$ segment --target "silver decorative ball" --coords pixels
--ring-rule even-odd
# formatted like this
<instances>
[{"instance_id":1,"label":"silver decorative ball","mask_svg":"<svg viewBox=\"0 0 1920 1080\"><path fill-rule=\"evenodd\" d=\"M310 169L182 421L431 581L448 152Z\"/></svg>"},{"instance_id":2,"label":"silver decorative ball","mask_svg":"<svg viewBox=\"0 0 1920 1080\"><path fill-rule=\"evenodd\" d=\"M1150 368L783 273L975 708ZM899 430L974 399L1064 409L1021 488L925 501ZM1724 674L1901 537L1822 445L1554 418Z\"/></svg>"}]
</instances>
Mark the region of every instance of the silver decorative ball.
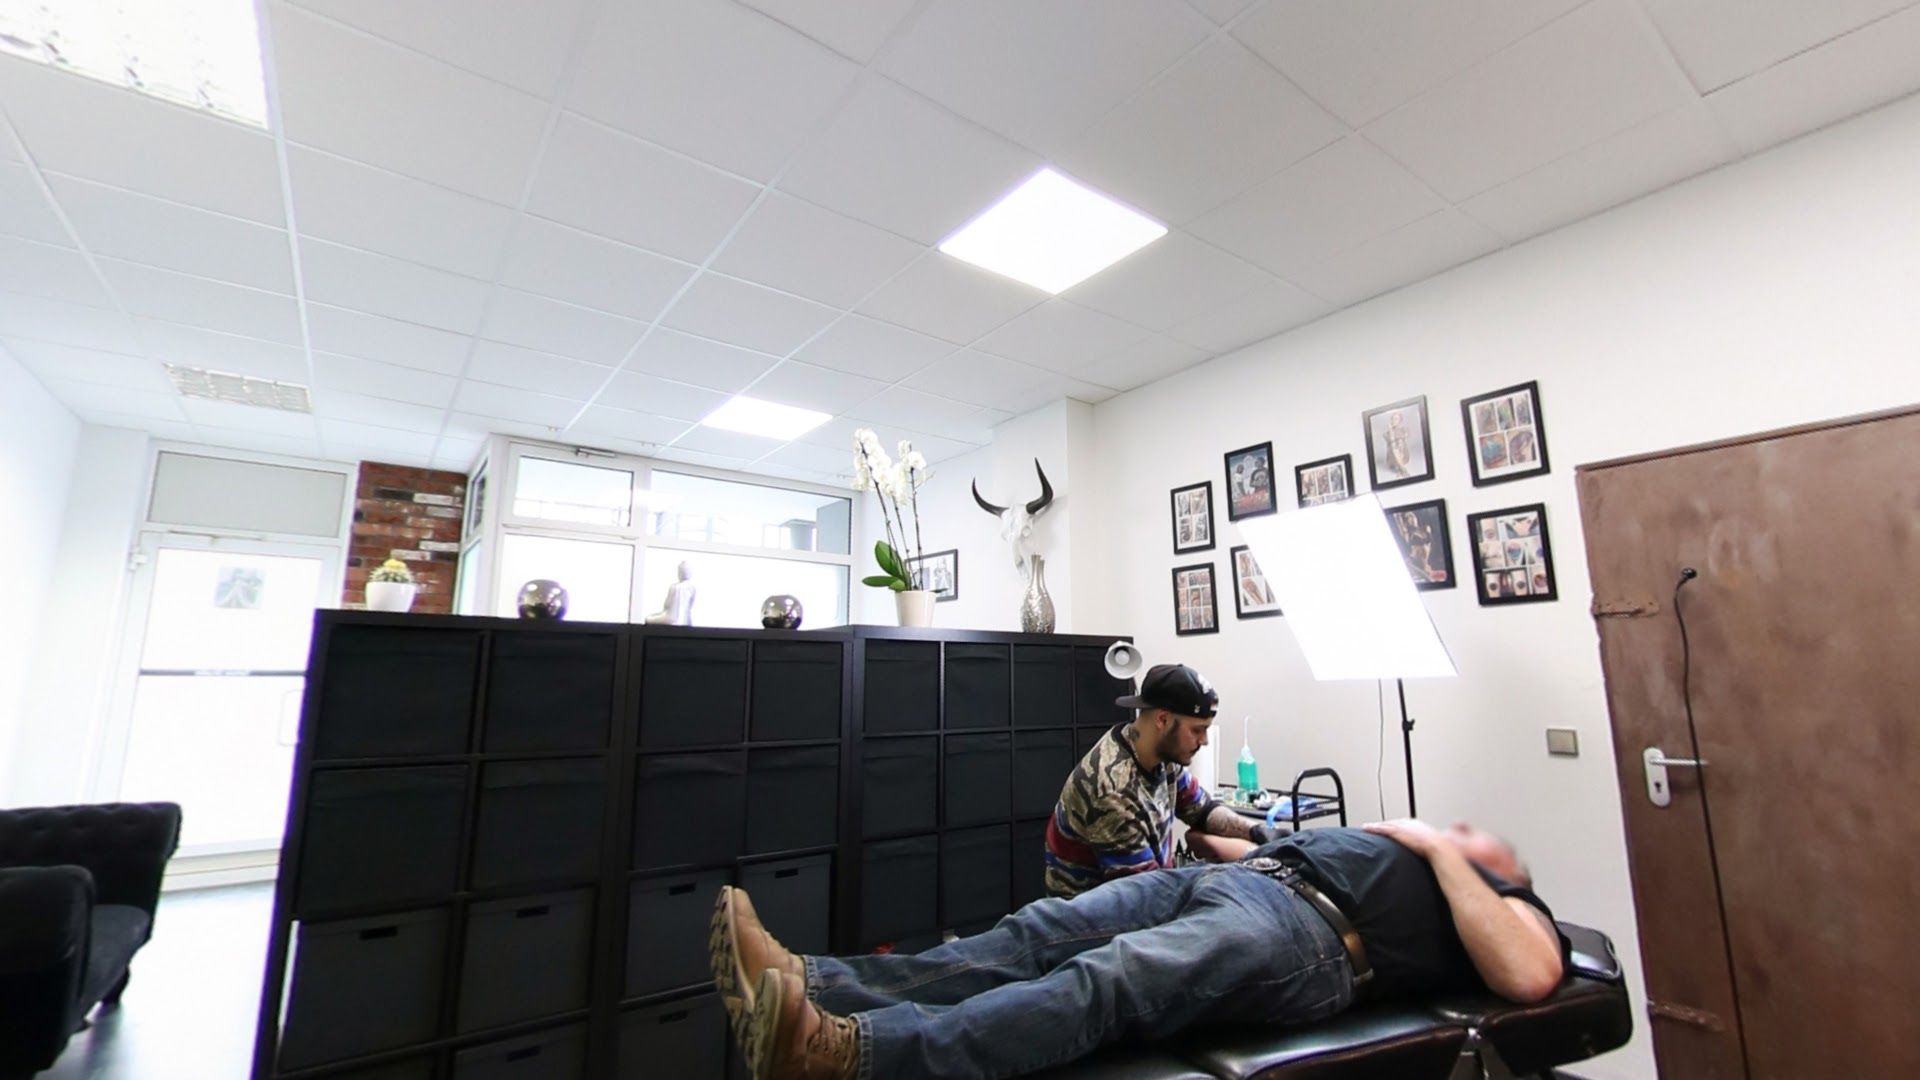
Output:
<instances>
[{"instance_id":1,"label":"silver decorative ball","mask_svg":"<svg viewBox=\"0 0 1920 1080\"><path fill-rule=\"evenodd\" d=\"M556 582L548 579L535 579L524 584L517 596L517 608L519 616L524 619L556 620L564 618L568 608L568 595L566 589Z\"/></svg>"},{"instance_id":2,"label":"silver decorative ball","mask_svg":"<svg viewBox=\"0 0 1920 1080\"><path fill-rule=\"evenodd\" d=\"M783 594L769 596L763 603L761 613L763 627L770 629L797 629L801 624L804 612L801 602L794 596Z\"/></svg>"}]
</instances>

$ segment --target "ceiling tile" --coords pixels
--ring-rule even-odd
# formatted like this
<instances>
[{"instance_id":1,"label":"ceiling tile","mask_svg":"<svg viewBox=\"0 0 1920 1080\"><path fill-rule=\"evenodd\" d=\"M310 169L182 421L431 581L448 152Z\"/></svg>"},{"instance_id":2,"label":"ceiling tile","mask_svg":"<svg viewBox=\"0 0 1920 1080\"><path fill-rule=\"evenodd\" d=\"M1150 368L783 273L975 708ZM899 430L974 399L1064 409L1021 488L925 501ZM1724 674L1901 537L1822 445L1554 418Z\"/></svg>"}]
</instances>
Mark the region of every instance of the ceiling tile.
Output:
<instances>
[{"instance_id":1,"label":"ceiling tile","mask_svg":"<svg viewBox=\"0 0 1920 1080\"><path fill-rule=\"evenodd\" d=\"M645 320L655 318L679 289L695 274L694 266L538 218L526 217L516 227L499 280L503 284L577 304Z\"/></svg>"},{"instance_id":2,"label":"ceiling tile","mask_svg":"<svg viewBox=\"0 0 1920 1080\"><path fill-rule=\"evenodd\" d=\"M312 395L314 413L323 423L322 434L326 437L324 425L327 421L343 421L405 431L426 433L430 437L438 432L445 417L446 409L387 399L354 392L316 388ZM364 439L347 440L364 444ZM421 452L430 452L431 446Z\"/></svg>"},{"instance_id":3,"label":"ceiling tile","mask_svg":"<svg viewBox=\"0 0 1920 1080\"><path fill-rule=\"evenodd\" d=\"M591 399L614 375L614 368L490 341L478 341L465 376L478 381L538 391L557 396L581 400Z\"/></svg>"},{"instance_id":4,"label":"ceiling tile","mask_svg":"<svg viewBox=\"0 0 1920 1080\"><path fill-rule=\"evenodd\" d=\"M709 273L701 275L662 319L664 325L704 337L771 354L785 356L830 323L838 315L833 309L742 281Z\"/></svg>"},{"instance_id":5,"label":"ceiling tile","mask_svg":"<svg viewBox=\"0 0 1920 1080\"><path fill-rule=\"evenodd\" d=\"M786 444L765 457L759 464L769 466L789 468L808 473L852 477L851 452L797 441Z\"/></svg>"},{"instance_id":6,"label":"ceiling tile","mask_svg":"<svg viewBox=\"0 0 1920 1080\"><path fill-rule=\"evenodd\" d=\"M0 234L72 247L71 239L36 182L30 167L20 163L0 161Z\"/></svg>"},{"instance_id":7,"label":"ceiling tile","mask_svg":"<svg viewBox=\"0 0 1920 1080\"><path fill-rule=\"evenodd\" d=\"M746 391L751 397L836 414L846 412L885 388L885 383L851 374L817 367L794 361L787 361L776 367Z\"/></svg>"},{"instance_id":8,"label":"ceiling tile","mask_svg":"<svg viewBox=\"0 0 1920 1080\"><path fill-rule=\"evenodd\" d=\"M1065 292L1062 296L1076 304L1119 317L1152 330L1162 330L1195 317L1274 280L1271 275L1182 232L1173 232Z\"/></svg>"},{"instance_id":9,"label":"ceiling tile","mask_svg":"<svg viewBox=\"0 0 1920 1080\"><path fill-rule=\"evenodd\" d=\"M1375 236L1438 210L1444 204L1431 190L1364 138L1356 135L1333 145L1193 222L1188 228L1199 237L1284 276Z\"/></svg>"},{"instance_id":10,"label":"ceiling tile","mask_svg":"<svg viewBox=\"0 0 1920 1080\"><path fill-rule=\"evenodd\" d=\"M967 344L1049 298L1046 293L997 274L985 271L936 251L928 253L858 307L859 312L959 344Z\"/></svg>"},{"instance_id":11,"label":"ceiling tile","mask_svg":"<svg viewBox=\"0 0 1920 1080\"><path fill-rule=\"evenodd\" d=\"M127 389L171 395L174 391L162 365L147 357L20 339L11 339L5 342L5 351L43 381L52 379L116 385Z\"/></svg>"},{"instance_id":12,"label":"ceiling tile","mask_svg":"<svg viewBox=\"0 0 1920 1080\"><path fill-rule=\"evenodd\" d=\"M318 460L336 460L325 456L318 440L316 425L313 436L293 436L226 427L201 426L199 442L203 445Z\"/></svg>"},{"instance_id":13,"label":"ceiling tile","mask_svg":"<svg viewBox=\"0 0 1920 1080\"><path fill-rule=\"evenodd\" d=\"M584 405L584 401L528 391L524 389L470 381L461 382L455 396L454 409L465 413L508 420L550 428L558 428L568 424Z\"/></svg>"},{"instance_id":14,"label":"ceiling tile","mask_svg":"<svg viewBox=\"0 0 1920 1080\"><path fill-rule=\"evenodd\" d=\"M712 265L715 270L838 307L852 307L926 250L921 244L774 191L751 214Z\"/></svg>"},{"instance_id":15,"label":"ceiling tile","mask_svg":"<svg viewBox=\"0 0 1920 1080\"><path fill-rule=\"evenodd\" d=\"M1713 93L1707 100L1735 142L1749 154L1920 89L1920 67L1913 60L1920 52L1920 7L1912 7L1868 27L1801 54Z\"/></svg>"},{"instance_id":16,"label":"ceiling tile","mask_svg":"<svg viewBox=\"0 0 1920 1080\"><path fill-rule=\"evenodd\" d=\"M890 82L869 75L824 131L812 138L782 178L778 187L825 207L926 244L935 244L993 203L1040 167L1040 159L995 135L970 124Z\"/></svg>"},{"instance_id":17,"label":"ceiling tile","mask_svg":"<svg viewBox=\"0 0 1920 1080\"><path fill-rule=\"evenodd\" d=\"M258 129L16 57L0 55L0 100L6 101L8 115L38 167L277 226L283 225L283 199L272 138Z\"/></svg>"},{"instance_id":18,"label":"ceiling tile","mask_svg":"<svg viewBox=\"0 0 1920 1080\"><path fill-rule=\"evenodd\" d=\"M528 212L690 262L703 262L740 219L761 188L587 120L562 114L543 156L528 204Z\"/></svg>"},{"instance_id":19,"label":"ceiling tile","mask_svg":"<svg viewBox=\"0 0 1920 1080\"><path fill-rule=\"evenodd\" d=\"M104 258L95 260L128 313L290 345L302 345L299 317L292 297Z\"/></svg>"},{"instance_id":20,"label":"ceiling tile","mask_svg":"<svg viewBox=\"0 0 1920 1080\"><path fill-rule=\"evenodd\" d=\"M484 440L465 440L450 438L443 434L437 443L437 451L430 464L432 468L465 474L469 474L485 445Z\"/></svg>"},{"instance_id":21,"label":"ceiling tile","mask_svg":"<svg viewBox=\"0 0 1920 1080\"><path fill-rule=\"evenodd\" d=\"M551 426L506 418L486 416L457 411L450 413L443 437L472 442L482 441L492 435L517 436L541 440L555 439L557 432Z\"/></svg>"},{"instance_id":22,"label":"ceiling tile","mask_svg":"<svg viewBox=\"0 0 1920 1080\"><path fill-rule=\"evenodd\" d=\"M950 343L889 324L849 314L794 354L797 359L819 366L866 376L886 382L896 381L955 350Z\"/></svg>"},{"instance_id":23,"label":"ceiling tile","mask_svg":"<svg viewBox=\"0 0 1920 1080\"><path fill-rule=\"evenodd\" d=\"M788 26L860 63L869 62L899 22L915 7L917 0L765 0L743 0L747 4L764 12Z\"/></svg>"},{"instance_id":24,"label":"ceiling tile","mask_svg":"<svg viewBox=\"0 0 1920 1080\"><path fill-rule=\"evenodd\" d=\"M107 307L111 301L88 265L87 259L77 250L69 246L47 244L8 237L0 237L0 289L70 303Z\"/></svg>"},{"instance_id":25,"label":"ceiling tile","mask_svg":"<svg viewBox=\"0 0 1920 1080\"><path fill-rule=\"evenodd\" d=\"M49 377L41 380L46 389L67 406L84 415L96 412L188 423L180 396L171 392L158 392L117 385Z\"/></svg>"},{"instance_id":26,"label":"ceiling tile","mask_svg":"<svg viewBox=\"0 0 1920 1080\"><path fill-rule=\"evenodd\" d=\"M139 335L145 344L144 353L156 360L301 384L309 383L310 377L304 351L298 347L190 326L145 319L136 320Z\"/></svg>"},{"instance_id":27,"label":"ceiling tile","mask_svg":"<svg viewBox=\"0 0 1920 1080\"><path fill-rule=\"evenodd\" d=\"M780 361L778 357L739 348L656 326L628 359L626 367L631 370L730 393L739 391Z\"/></svg>"},{"instance_id":28,"label":"ceiling tile","mask_svg":"<svg viewBox=\"0 0 1920 1080\"><path fill-rule=\"evenodd\" d=\"M143 432L158 438L184 442L200 442L198 430L184 420L174 421L116 413L109 411L70 406L83 421L98 426L120 428Z\"/></svg>"},{"instance_id":29,"label":"ceiling tile","mask_svg":"<svg viewBox=\"0 0 1920 1080\"><path fill-rule=\"evenodd\" d=\"M319 434L331 456L345 454L357 459L425 467L437 441L436 432L403 430L323 417L318 418Z\"/></svg>"},{"instance_id":30,"label":"ceiling tile","mask_svg":"<svg viewBox=\"0 0 1920 1080\"><path fill-rule=\"evenodd\" d=\"M923 432L907 431L897 431L890 433L894 439L906 438L934 465L981 448L982 444L991 441L991 427L1011 418L1010 414L984 409L978 416L987 433L985 437L970 441L951 439Z\"/></svg>"},{"instance_id":31,"label":"ceiling tile","mask_svg":"<svg viewBox=\"0 0 1920 1080\"><path fill-rule=\"evenodd\" d=\"M691 421L595 404L589 407L581 417L568 431L569 436L582 435L605 436L644 444L663 445L671 442L691 427Z\"/></svg>"},{"instance_id":32,"label":"ceiling tile","mask_svg":"<svg viewBox=\"0 0 1920 1080\"><path fill-rule=\"evenodd\" d=\"M837 451L845 455L845 471L850 471L852 455L854 451L854 433L860 429L874 426L870 421L851 416L838 416L801 435L797 441L805 444Z\"/></svg>"},{"instance_id":33,"label":"ceiling tile","mask_svg":"<svg viewBox=\"0 0 1920 1080\"><path fill-rule=\"evenodd\" d=\"M637 321L503 287L496 287L480 333L482 337L549 353L604 364L617 364L644 332L644 324Z\"/></svg>"},{"instance_id":34,"label":"ceiling tile","mask_svg":"<svg viewBox=\"0 0 1920 1080\"><path fill-rule=\"evenodd\" d=\"M676 448L754 460L780 447L783 441L757 435L696 426L681 436L674 444Z\"/></svg>"},{"instance_id":35,"label":"ceiling tile","mask_svg":"<svg viewBox=\"0 0 1920 1080\"><path fill-rule=\"evenodd\" d=\"M314 419L310 414L208 399L181 397L180 402L190 421L197 425L272 436L285 439L314 440L318 435ZM312 448L308 447L299 452L312 453Z\"/></svg>"},{"instance_id":36,"label":"ceiling tile","mask_svg":"<svg viewBox=\"0 0 1920 1080\"><path fill-rule=\"evenodd\" d=\"M1911 5L1914 0L1823 0L1817 4L1798 0L1640 0L1699 92L1709 93Z\"/></svg>"},{"instance_id":37,"label":"ceiling tile","mask_svg":"<svg viewBox=\"0 0 1920 1080\"><path fill-rule=\"evenodd\" d=\"M1237 42L1223 36L1188 57L1164 77L1107 115L1060 159L1082 179L1172 224L1186 222L1343 136L1348 129Z\"/></svg>"},{"instance_id":38,"label":"ceiling tile","mask_svg":"<svg viewBox=\"0 0 1920 1080\"><path fill-rule=\"evenodd\" d=\"M1186 0L1190 5L1217 23L1224 25L1251 5L1255 0Z\"/></svg>"},{"instance_id":39,"label":"ceiling tile","mask_svg":"<svg viewBox=\"0 0 1920 1080\"><path fill-rule=\"evenodd\" d=\"M514 218L511 209L461 193L305 147L289 146L288 159L296 224L302 234L478 278L492 277Z\"/></svg>"},{"instance_id":40,"label":"ceiling tile","mask_svg":"<svg viewBox=\"0 0 1920 1080\"><path fill-rule=\"evenodd\" d=\"M1234 26L1233 34L1350 125L1358 127L1419 96L1571 10L1584 0L1479 0L1466 4L1437 0L1348 0L1338 4L1271 3L1263 6Z\"/></svg>"},{"instance_id":41,"label":"ceiling tile","mask_svg":"<svg viewBox=\"0 0 1920 1080\"><path fill-rule=\"evenodd\" d=\"M588 41L567 95L568 108L728 170L765 182L787 160L845 92L859 70L856 65L775 21L726 0L680 0L671 4L606 4Z\"/></svg>"},{"instance_id":42,"label":"ceiling tile","mask_svg":"<svg viewBox=\"0 0 1920 1080\"><path fill-rule=\"evenodd\" d=\"M1266 338L1316 319L1333 310L1332 306L1288 282L1276 280L1167 331L1168 336L1217 355Z\"/></svg>"},{"instance_id":43,"label":"ceiling tile","mask_svg":"<svg viewBox=\"0 0 1920 1080\"><path fill-rule=\"evenodd\" d=\"M728 395L711 390L631 371L621 371L594 401L595 405L692 422L702 419L728 400Z\"/></svg>"},{"instance_id":44,"label":"ceiling tile","mask_svg":"<svg viewBox=\"0 0 1920 1080\"><path fill-rule=\"evenodd\" d=\"M1662 115L1489 190L1461 205L1461 209L1511 242L1544 232L1633 199L1731 160L1739 154L1705 103L1697 103Z\"/></svg>"},{"instance_id":45,"label":"ceiling tile","mask_svg":"<svg viewBox=\"0 0 1920 1080\"><path fill-rule=\"evenodd\" d=\"M136 355L144 350L131 320L116 312L96 307L78 305L15 293L0 292L0 337L38 340Z\"/></svg>"},{"instance_id":46,"label":"ceiling tile","mask_svg":"<svg viewBox=\"0 0 1920 1080\"><path fill-rule=\"evenodd\" d=\"M84 246L94 253L288 294L293 291L290 247L285 230L68 177L49 173L47 183Z\"/></svg>"},{"instance_id":47,"label":"ceiling tile","mask_svg":"<svg viewBox=\"0 0 1920 1080\"><path fill-rule=\"evenodd\" d=\"M296 0L303 7L434 56L449 63L540 97L550 97L559 81L584 0L463 0L458 5L393 3L388 0Z\"/></svg>"},{"instance_id":48,"label":"ceiling tile","mask_svg":"<svg viewBox=\"0 0 1920 1080\"><path fill-rule=\"evenodd\" d=\"M1207 359L1207 353L1170 338L1154 336L1125 347L1079 369L1075 373L1079 378L1119 390L1130 390L1187 369Z\"/></svg>"},{"instance_id":49,"label":"ceiling tile","mask_svg":"<svg viewBox=\"0 0 1920 1080\"><path fill-rule=\"evenodd\" d=\"M1594 0L1435 90L1368 125L1366 135L1447 198L1457 202L1661 113L1690 103L1696 96L1665 55L1664 46L1627 0Z\"/></svg>"},{"instance_id":50,"label":"ceiling tile","mask_svg":"<svg viewBox=\"0 0 1920 1080\"><path fill-rule=\"evenodd\" d=\"M1004 414L945 398L893 386L858 406L860 413L879 422L966 442L983 443L991 439L991 428Z\"/></svg>"},{"instance_id":51,"label":"ceiling tile","mask_svg":"<svg viewBox=\"0 0 1920 1080\"><path fill-rule=\"evenodd\" d=\"M1500 248L1499 237L1458 211L1449 209L1437 213L1337 255L1309 271L1299 280L1310 291L1338 304L1352 304L1439 273Z\"/></svg>"},{"instance_id":52,"label":"ceiling tile","mask_svg":"<svg viewBox=\"0 0 1920 1080\"><path fill-rule=\"evenodd\" d=\"M309 301L306 306L309 332L314 350L364 358L447 375L458 375L465 364L470 345L469 339L455 333L353 310L338 308Z\"/></svg>"},{"instance_id":53,"label":"ceiling tile","mask_svg":"<svg viewBox=\"0 0 1920 1080\"><path fill-rule=\"evenodd\" d=\"M710 468L737 471L744 471L751 463L750 459L670 447L663 447L658 450L655 456L663 460L702 466Z\"/></svg>"},{"instance_id":54,"label":"ceiling tile","mask_svg":"<svg viewBox=\"0 0 1920 1080\"><path fill-rule=\"evenodd\" d=\"M369 396L445 409L451 404L457 383L454 377L361 358L315 351L312 359L316 389L342 390Z\"/></svg>"},{"instance_id":55,"label":"ceiling tile","mask_svg":"<svg viewBox=\"0 0 1920 1080\"><path fill-rule=\"evenodd\" d=\"M466 334L476 331L486 306L489 288L485 282L381 255L308 238L300 246L305 296L313 300Z\"/></svg>"},{"instance_id":56,"label":"ceiling tile","mask_svg":"<svg viewBox=\"0 0 1920 1080\"><path fill-rule=\"evenodd\" d=\"M267 5L285 138L501 203L518 204L550 109L546 102L276 1Z\"/></svg>"},{"instance_id":57,"label":"ceiling tile","mask_svg":"<svg viewBox=\"0 0 1920 1080\"><path fill-rule=\"evenodd\" d=\"M1047 4L1017 0L934 0L889 48L879 63L879 70L971 120L1042 153L1053 153L1205 38L1213 26L1186 6L1154 0L1053 0Z\"/></svg>"},{"instance_id":58,"label":"ceiling tile","mask_svg":"<svg viewBox=\"0 0 1920 1080\"><path fill-rule=\"evenodd\" d=\"M1105 354L1144 338L1148 330L1057 298L1028 311L980 340L978 347L996 354L1062 373L1084 364L1088 357Z\"/></svg>"},{"instance_id":59,"label":"ceiling tile","mask_svg":"<svg viewBox=\"0 0 1920 1080\"><path fill-rule=\"evenodd\" d=\"M1068 396L1082 400L1103 400L1111 391L1040 368L969 350L943 359L901 384L908 388L971 404L1021 414Z\"/></svg>"}]
</instances>

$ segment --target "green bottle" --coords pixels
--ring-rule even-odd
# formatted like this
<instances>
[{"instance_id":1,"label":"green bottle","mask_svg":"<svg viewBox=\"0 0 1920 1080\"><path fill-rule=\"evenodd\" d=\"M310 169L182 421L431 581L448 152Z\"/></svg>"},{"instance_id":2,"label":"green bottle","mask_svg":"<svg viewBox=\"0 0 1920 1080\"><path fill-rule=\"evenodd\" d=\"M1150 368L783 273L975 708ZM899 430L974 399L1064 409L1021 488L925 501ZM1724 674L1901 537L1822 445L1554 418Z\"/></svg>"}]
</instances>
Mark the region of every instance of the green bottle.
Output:
<instances>
[{"instance_id":1,"label":"green bottle","mask_svg":"<svg viewBox=\"0 0 1920 1080\"><path fill-rule=\"evenodd\" d=\"M1237 761L1237 772L1238 786L1242 800L1251 801L1262 790L1258 782L1257 764L1250 748L1248 729L1250 728L1250 716L1243 723L1243 746Z\"/></svg>"}]
</instances>

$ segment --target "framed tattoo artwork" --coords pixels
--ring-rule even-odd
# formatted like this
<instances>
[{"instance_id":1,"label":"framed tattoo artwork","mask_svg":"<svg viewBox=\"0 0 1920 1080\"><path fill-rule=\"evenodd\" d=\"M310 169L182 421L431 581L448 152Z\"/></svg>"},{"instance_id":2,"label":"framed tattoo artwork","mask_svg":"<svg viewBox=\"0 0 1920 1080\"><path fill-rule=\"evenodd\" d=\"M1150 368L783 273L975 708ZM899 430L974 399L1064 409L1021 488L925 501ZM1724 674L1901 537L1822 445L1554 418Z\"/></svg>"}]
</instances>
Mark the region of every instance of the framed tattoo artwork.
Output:
<instances>
[{"instance_id":1,"label":"framed tattoo artwork","mask_svg":"<svg viewBox=\"0 0 1920 1080\"><path fill-rule=\"evenodd\" d=\"M1550 601L1558 599L1544 504L1537 503L1471 515L1467 519L1469 535L1475 551L1476 580L1479 603L1484 606Z\"/></svg>"},{"instance_id":2,"label":"framed tattoo artwork","mask_svg":"<svg viewBox=\"0 0 1920 1080\"><path fill-rule=\"evenodd\" d=\"M1347 499L1353 496L1352 471L1352 456L1348 454L1295 466L1298 507L1304 508Z\"/></svg>"},{"instance_id":3,"label":"framed tattoo artwork","mask_svg":"<svg viewBox=\"0 0 1920 1080\"><path fill-rule=\"evenodd\" d=\"M910 557L906 560L910 570L914 571L917 579L922 587L932 592L936 602L946 602L958 599L958 553L956 548L930 553L918 558Z\"/></svg>"},{"instance_id":4,"label":"framed tattoo artwork","mask_svg":"<svg viewBox=\"0 0 1920 1080\"><path fill-rule=\"evenodd\" d=\"M1171 490L1172 509L1173 547L1176 554L1214 549L1215 545L1212 523L1213 506L1211 480Z\"/></svg>"},{"instance_id":5,"label":"framed tattoo artwork","mask_svg":"<svg viewBox=\"0 0 1920 1080\"><path fill-rule=\"evenodd\" d=\"M1420 396L1363 412L1363 421L1371 488L1377 491L1432 479L1435 475L1426 397Z\"/></svg>"},{"instance_id":6,"label":"framed tattoo artwork","mask_svg":"<svg viewBox=\"0 0 1920 1080\"><path fill-rule=\"evenodd\" d=\"M1224 455L1229 495L1229 521L1276 513L1278 509L1274 477L1272 444L1267 442L1229 452Z\"/></svg>"},{"instance_id":7,"label":"framed tattoo artwork","mask_svg":"<svg viewBox=\"0 0 1920 1080\"><path fill-rule=\"evenodd\" d=\"M1246 545L1230 547L1230 571L1233 579L1236 617L1242 619L1278 616L1284 614L1257 562Z\"/></svg>"},{"instance_id":8,"label":"framed tattoo artwork","mask_svg":"<svg viewBox=\"0 0 1920 1080\"><path fill-rule=\"evenodd\" d=\"M1537 380L1462 400L1461 407L1473 485L1482 486L1547 474L1550 470Z\"/></svg>"},{"instance_id":9,"label":"framed tattoo artwork","mask_svg":"<svg viewBox=\"0 0 1920 1080\"><path fill-rule=\"evenodd\" d=\"M1456 588L1457 583L1453 563L1445 500L1435 500L1389 508L1385 511L1394 539L1407 563L1410 574L1417 590L1425 591Z\"/></svg>"},{"instance_id":10,"label":"framed tattoo artwork","mask_svg":"<svg viewBox=\"0 0 1920 1080\"><path fill-rule=\"evenodd\" d=\"M1214 568L1211 562L1173 568L1172 572L1177 635L1187 635L1215 633L1219 630L1215 591Z\"/></svg>"}]
</instances>

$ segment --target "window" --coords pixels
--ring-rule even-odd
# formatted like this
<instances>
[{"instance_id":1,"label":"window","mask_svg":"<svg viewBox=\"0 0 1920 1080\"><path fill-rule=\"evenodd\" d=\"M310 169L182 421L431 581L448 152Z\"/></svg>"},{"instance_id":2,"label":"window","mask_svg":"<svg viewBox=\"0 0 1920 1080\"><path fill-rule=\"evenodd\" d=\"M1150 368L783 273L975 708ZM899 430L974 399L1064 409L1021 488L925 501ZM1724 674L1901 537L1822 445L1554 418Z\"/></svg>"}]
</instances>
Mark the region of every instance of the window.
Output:
<instances>
[{"instance_id":1,"label":"window","mask_svg":"<svg viewBox=\"0 0 1920 1080\"><path fill-rule=\"evenodd\" d=\"M524 456L519 459L512 514L518 518L577 523L624 528L632 524L635 478L634 471Z\"/></svg>"},{"instance_id":2,"label":"window","mask_svg":"<svg viewBox=\"0 0 1920 1080\"><path fill-rule=\"evenodd\" d=\"M556 581L567 590L569 602L566 618L571 621L629 622L631 604L634 546L619 542L516 533L504 536L500 551L499 585L494 615L516 617L518 592L527 581L544 579Z\"/></svg>"},{"instance_id":3,"label":"window","mask_svg":"<svg viewBox=\"0 0 1920 1080\"><path fill-rule=\"evenodd\" d=\"M843 554L850 553L851 500L847 497L653 470L647 533L663 540L687 540L741 547Z\"/></svg>"},{"instance_id":4,"label":"window","mask_svg":"<svg viewBox=\"0 0 1920 1080\"><path fill-rule=\"evenodd\" d=\"M689 563L695 588L694 619L695 625L760 628L760 607L769 596L791 594L803 604L805 628L844 625L848 617L849 566L767 557L728 555L654 547L646 560L641 602L649 612L660 609L670 586L677 581L680 562Z\"/></svg>"}]
</instances>

